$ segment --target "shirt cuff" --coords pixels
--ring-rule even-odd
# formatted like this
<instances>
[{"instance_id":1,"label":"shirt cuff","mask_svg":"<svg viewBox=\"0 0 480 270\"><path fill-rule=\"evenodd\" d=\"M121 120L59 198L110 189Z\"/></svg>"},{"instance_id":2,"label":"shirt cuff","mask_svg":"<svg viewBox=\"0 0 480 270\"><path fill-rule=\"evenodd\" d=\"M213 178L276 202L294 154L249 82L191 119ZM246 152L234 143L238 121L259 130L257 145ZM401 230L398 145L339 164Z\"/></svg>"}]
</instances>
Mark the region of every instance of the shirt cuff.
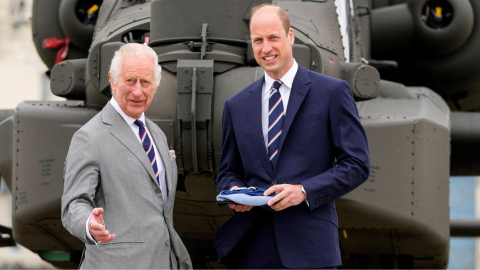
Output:
<instances>
[{"instance_id":1,"label":"shirt cuff","mask_svg":"<svg viewBox=\"0 0 480 270\"><path fill-rule=\"evenodd\" d=\"M87 241L91 242L89 243L91 244L98 245L99 243L99 242L95 240L91 234L88 229L88 225L90 217L90 215L86 222L86 233Z\"/></svg>"},{"instance_id":2,"label":"shirt cuff","mask_svg":"<svg viewBox=\"0 0 480 270\"><path fill-rule=\"evenodd\" d=\"M304 203L305 201L308 207L309 207L308 197L306 192L302 184L301 186L301 191L305 194L305 198Z\"/></svg>"}]
</instances>

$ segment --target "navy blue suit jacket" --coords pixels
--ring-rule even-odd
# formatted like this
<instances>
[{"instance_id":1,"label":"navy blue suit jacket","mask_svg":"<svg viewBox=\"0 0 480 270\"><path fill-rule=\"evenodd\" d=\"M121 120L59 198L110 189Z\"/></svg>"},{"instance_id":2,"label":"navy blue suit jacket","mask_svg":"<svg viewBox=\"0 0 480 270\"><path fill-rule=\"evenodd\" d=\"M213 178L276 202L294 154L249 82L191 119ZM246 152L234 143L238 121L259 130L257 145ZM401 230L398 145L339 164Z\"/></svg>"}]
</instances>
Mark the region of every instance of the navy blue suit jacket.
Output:
<instances>
[{"instance_id":1,"label":"navy blue suit jacket","mask_svg":"<svg viewBox=\"0 0 480 270\"><path fill-rule=\"evenodd\" d=\"M234 186L254 186L267 188L274 184L302 184L306 190L309 206L304 203L274 213L274 227L278 249L283 265L289 268L315 268L341 265L338 235L338 220L335 208L334 200L356 188L369 177L369 154L366 136L358 117L357 109L348 84L344 81L313 72L299 66L292 88L280 140L279 153L277 164L273 169L268 157L262 130L261 97L264 79L263 77L226 101L224 106L222 148L219 172L216 181L219 190L227 190ZM251 211L237 213L214 233L214 241L222 263L257 218L265 210L255 207Z\"/></svg>"}]
</instances>

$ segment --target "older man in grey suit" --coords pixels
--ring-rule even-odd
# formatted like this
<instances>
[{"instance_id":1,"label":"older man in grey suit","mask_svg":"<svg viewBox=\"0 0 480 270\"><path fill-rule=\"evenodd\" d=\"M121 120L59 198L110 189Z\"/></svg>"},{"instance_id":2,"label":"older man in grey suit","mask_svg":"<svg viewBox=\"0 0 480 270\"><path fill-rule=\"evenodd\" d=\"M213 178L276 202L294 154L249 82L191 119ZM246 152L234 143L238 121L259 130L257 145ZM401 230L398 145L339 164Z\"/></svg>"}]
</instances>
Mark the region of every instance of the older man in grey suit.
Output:
<instances>
[{"instance_id":1,"label":"older man in grey suit","mask_svg":"<svg viewBox=\"0 0 480 270\"><path fill-rule=\"evenodd\" d=\"M123 46L116 52L111 65L109 75L113 97L103 110L77 131L73 137L67 157L64 192L62 199L62 221L67 230L86 244L80 268L84 269L99 268L132 268L191 269L192 265L187 250L174 229L172 218L177 179L177 170L173 153L169 152L165 135L160 128L144 116L144 112L149 106L158 87L161 77L156 53L146 45L138 44L128 44Z\"/></svg>"}]
</instances>

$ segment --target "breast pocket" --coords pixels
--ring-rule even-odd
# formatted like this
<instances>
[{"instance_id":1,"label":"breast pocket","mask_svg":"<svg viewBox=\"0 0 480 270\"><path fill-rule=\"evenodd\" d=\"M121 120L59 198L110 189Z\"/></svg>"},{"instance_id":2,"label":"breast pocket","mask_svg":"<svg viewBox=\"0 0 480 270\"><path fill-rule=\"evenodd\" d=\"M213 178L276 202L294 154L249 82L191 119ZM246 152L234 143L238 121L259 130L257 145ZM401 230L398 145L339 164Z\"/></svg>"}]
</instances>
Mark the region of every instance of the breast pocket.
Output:
<instances>
[{"instance_id":1,"label":"breast pocket","mask_svg":"<svg viewBox=\"0 0 480 270\"><path fill-rule=\"evenodd\" d=\"M293 122L292 126L297 126L306 124L310 123L324 119L323 115L319 113L317 113L313 114L305 115L295 119L294 124Z\"/></svg>"}]
</instances>

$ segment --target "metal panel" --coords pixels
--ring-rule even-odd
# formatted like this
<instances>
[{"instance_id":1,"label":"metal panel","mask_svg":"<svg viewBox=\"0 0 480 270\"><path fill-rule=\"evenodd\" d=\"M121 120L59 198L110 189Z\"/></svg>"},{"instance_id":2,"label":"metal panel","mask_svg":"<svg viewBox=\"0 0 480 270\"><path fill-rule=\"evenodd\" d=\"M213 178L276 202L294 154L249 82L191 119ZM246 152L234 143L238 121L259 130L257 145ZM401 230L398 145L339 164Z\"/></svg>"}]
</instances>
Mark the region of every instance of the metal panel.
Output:
<instances>
[{"instance_id":1,"label":"metal panel","mask_svg":"<svg viewBox=\"0 0 480 270\"><path fill-rule=\"evenodd\" d=\"M358 188L337 201L340 231L345 233L341 241L344 252L363 254L367 253L400 255L406 254L430 257L429 267L445 267L448 256L449 225L448 221L448 198L450 137L449 112L436 94L425 88L409 88L397 86L397 91L404 91L406 94L398 94L396 98L379 98L358 103L359 113L369 141L371 160L371 173L369 179ZM357 244L367 240L371 243L366 251L365 246Z\"/></svg>"},{"instance_id":2,"label":"metal panel","mask_svg":"<svg viewBox=\"0 0 480 270\"><path fill-rule=\"evenodd\" d=\"M152 2L151 9L153 14L151 24L151 42L155 44L163 42L170 42L182 40L201 40L200 34L204 23L208 24L208 32L209 40L225 40L237 42L241 42L249 37L249 30L247 22L242 19L250 10L252 5L263 2L272 2L270 1L249 1L227 0L213 0L207 1L185 0L181 1L173 0L158 0ZM166 25L175 25L175 27L166 27Z\"/></svg>"},{"instance_id":3,"label":"metal panel","mask_svg":"<svg viewBox=\"0 0 480 270\"><path fill-rule=\"evenodd\" d=\"M208 152L212 150L209 147L209 141L208 134L211 134L209 124L211 123L212 113L213 75L214 65L214 60L179 60L177 66L177 83L178 101L179 141L180 145L178 147L183 166L180 167L181 170L197 172L212 170Z\"/></svg>"},{"instance_id":4,"label":"metal panel","mask_svg":"<svg viewBox=\"0 0 480 270\"><path fill-rule=\"evenodd\" d=\"M63 166L72 136L79 128L95 115L99 111L83 108L83 102L21 102L15 110L13 154L13 173L12 194L14 198L13 208L14 238L26 247L32 250L36 250L40 247L54 250L65 249L65 244L73 241L71 236L63 239L64 235L70 235L60 226L55 226L59 230L53 237L63 243L61 244L44 239L46 233L41 233L35 228L37 221L40 226L46 217L56 221L55 224L61 224L60 215L60 203L63 192ZM51 242L53 246L49 247L43 243Z\"/></svg>"},{"instance_id":5,"label":"metal panel","mask_svg":"<svg viewBox=\"0 0 480 270\"><path fill-rule=\"evenodd\" d=\"M393 115L377 116L368 116L362 115L362 121L368 137L371 158L370 163L370 175L368 180L359 187L339 200L337 204L339 212L339 222L341 227L352 228L406 228L412 221L413 186L412 181L414 174L412 168L414 164L414 119L404 120ZM386 193L390 199L385 200Z\"/></svg>"}]
</instances>

